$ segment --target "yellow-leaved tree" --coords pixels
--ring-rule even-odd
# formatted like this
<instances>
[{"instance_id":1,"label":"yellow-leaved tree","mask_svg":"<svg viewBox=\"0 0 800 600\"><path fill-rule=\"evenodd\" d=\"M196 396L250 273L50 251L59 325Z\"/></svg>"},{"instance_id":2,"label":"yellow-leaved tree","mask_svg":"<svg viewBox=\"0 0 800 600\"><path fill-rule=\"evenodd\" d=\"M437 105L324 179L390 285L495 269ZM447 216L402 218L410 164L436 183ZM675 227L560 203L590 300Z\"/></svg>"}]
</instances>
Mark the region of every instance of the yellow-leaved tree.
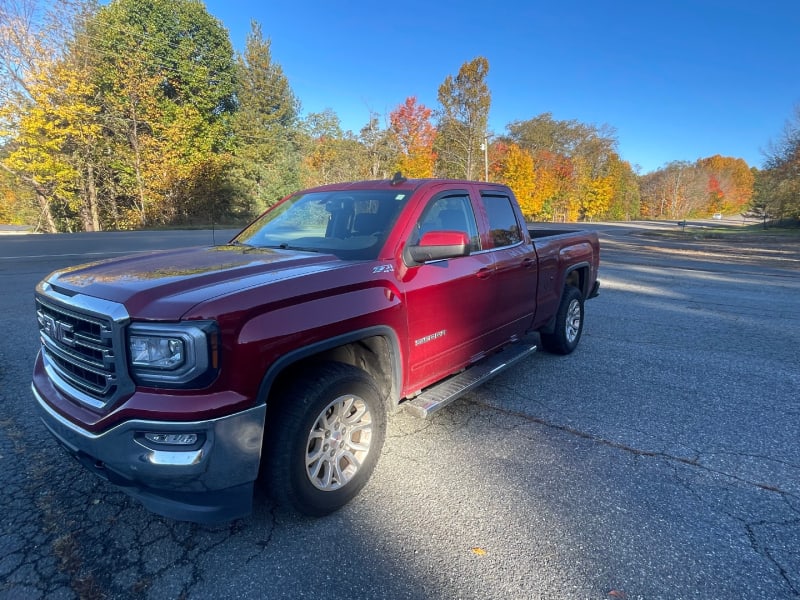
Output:
<instances>
[{"instance_id":1,"label":"yellow-leaved tree","mask_svg":"<svg viewBox=\"0 0 800 600\"><path fill-rule=\"evenodd\" d=\"M540 208L536 201L536 184L534 170L533 159L529 152L525 151L515 144L509 144L502 162L501 181L510 187L517 198L524 216L529 220L533 220L538 213Z\"/></svg>"},{"instance_id":2,"label":"yellow-leaved tree","mask_svg":"<svg viewBox=\"0 0 800 600\"><path fill-rule=\"evenodd\" d=\"M233 50L226 30L200 3L189 0L116 0L101 7L87 25L91 49L93 81L97 87L107 153L114 157L113 176L104 182L113 198L117 226L125 228L161 223L207 222L215 212L223 212L232 199L220 173L230 161L231 120L235 107Z\"/></svg>"},{"instance_id":3,"label":"yellow-leaved tree","mask_svg":"<svg viewBox=\"0 0 800 600\"><path fill-rule=\"evenodd\" d=\"M76 17L72 9L56 2L47 16L39 22L33 3L23 3L3 5L0 17L0 71L4 88L0 100L0 138L7 140L0 167L33 190L40 211L42 228L48 231L83 229L99 230L100 224L94 175L93 145L101 131L96 117L99 109L92 103L95 91L88 76L81 49L69 28L54 24L60 18L68 23Z\"/></svg>"},{"instance_id":4,"label":"yellow-leaved tree","mask_svg":"<svg viewBox=\"0 0 800 600\"><path fill-rule=\"evenodd\" d=\"M615 192L614 187L614 178L610 175L602 175L594 177L581 177L579 184L581 188L579 211L585 220L591 221L606 213L611 205L611 201Z\"/></svg>"}]
</instances>

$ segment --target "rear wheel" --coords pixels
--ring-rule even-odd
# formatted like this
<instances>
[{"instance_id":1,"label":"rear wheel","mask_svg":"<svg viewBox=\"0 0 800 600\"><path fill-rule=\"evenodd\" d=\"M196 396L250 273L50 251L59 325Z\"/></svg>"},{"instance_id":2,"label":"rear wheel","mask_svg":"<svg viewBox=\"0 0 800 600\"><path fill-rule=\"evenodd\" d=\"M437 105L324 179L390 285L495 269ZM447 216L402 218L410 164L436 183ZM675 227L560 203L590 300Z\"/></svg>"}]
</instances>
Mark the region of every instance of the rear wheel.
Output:
<instances>
[{"instance_id":1,"label":"rear wheel","mask_svg":"<svg viewBox=\"0 0 800 600\"><path fill-rule=\"evenodd\" d=\"M555 319L555 325L552 333L540 332L542 345L545 350L552 353L565 355L571 353L577 346L581 337L584 319L584 299L579 289L573 286L567 286L564 290L562 297Z\"/></svg>"},{"instance_id":2,"label":"rear wheel","mask_svg":"<svg viewBox=\"0 0 800 600\"><path fill-rule=\"evenodd\" d=\"M375 383L365 371L345 364L325 363L303 374L304 379L294 381L284 389L274 408L268 410L267 438L265 460L267 484L273 497L281 504L290 505L299 512L314 516L321 516L339 509L357 495L371 476L384 443L386 428L386 412Z\"/></svg>"}]
</instances>

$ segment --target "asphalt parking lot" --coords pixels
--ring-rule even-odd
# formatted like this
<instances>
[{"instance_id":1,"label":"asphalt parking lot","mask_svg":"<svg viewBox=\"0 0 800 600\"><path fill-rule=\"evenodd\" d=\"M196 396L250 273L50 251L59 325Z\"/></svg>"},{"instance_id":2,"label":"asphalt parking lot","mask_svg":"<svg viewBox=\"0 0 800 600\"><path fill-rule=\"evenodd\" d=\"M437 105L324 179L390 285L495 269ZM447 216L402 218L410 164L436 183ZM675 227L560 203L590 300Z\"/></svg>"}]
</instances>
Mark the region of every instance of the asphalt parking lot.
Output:
<instances>
[{"instance_id":1,"label":"asphalt parking lot","mask_svg":"<svg viewBox=\"0 0 800 600\"><path fill-rule=\"evenodd\" d=\"M34 284L53 269L133 250L211 243L209 232L75 234L68 236L5 236L0 239L0 312L4 328L0 353L0 599L154 598L263 598L666 599L799 598L800 590L800 252L795 244L751 248L739 242L702 243L646 236L650 224L598 227L603 244L601 296L586 303L587 322L580 348L567 358L539 353L424 422L400 412L390 420L388 439L373 479L357 499L338 513L322 519L303 519L261 500L251 517L213 528L158 518L69 459L36 419L28 382L38 343L32 295Z\"/></svg>"}]
</instances>

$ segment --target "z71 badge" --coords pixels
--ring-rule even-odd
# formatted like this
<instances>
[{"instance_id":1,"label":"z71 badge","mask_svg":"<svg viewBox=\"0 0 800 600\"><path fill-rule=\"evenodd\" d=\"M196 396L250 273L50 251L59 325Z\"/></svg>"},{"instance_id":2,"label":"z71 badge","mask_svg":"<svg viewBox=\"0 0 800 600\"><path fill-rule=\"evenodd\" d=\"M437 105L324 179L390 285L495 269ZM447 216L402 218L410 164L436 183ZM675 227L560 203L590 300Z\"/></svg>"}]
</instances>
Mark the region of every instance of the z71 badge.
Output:
<instances>
[{"instance_id":1,"label":"z71 badge","mask_svg":"<svg viewBox=\"0 0 800 600\"><path fill-rule=\"evenodd\" d=\"M391 272L395 271L393 265L381 265L373 267L372 272L373 274L378 273L384 273Z\"/></svg>"}]
</instances>

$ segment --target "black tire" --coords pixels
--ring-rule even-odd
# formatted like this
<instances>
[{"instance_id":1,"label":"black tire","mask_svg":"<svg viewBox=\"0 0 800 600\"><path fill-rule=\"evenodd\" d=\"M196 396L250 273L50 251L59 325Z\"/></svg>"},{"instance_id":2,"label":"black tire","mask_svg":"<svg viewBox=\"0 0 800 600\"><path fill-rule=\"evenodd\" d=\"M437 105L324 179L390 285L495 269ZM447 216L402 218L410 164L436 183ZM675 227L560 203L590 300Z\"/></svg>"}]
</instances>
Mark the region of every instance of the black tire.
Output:
<instances>
[{"instance_id":1,"label":"black tire","mask_svg":"<svg viewBox=\"0 0 800 600\"><path fill-rule=\"evenodd\" d=\"M574 351L580 341L584 320L584 299L579 289L573 286L567 286L564 290L560 304L556 314L554 328L552 333L540 332L541 341L543 349L553 354L567 355Z\"/></svg>"},{"instance_id":2,"label":"black tire","mask_svg":"<svg viewBox=\"0 0 800 600\"><path fill-rule=\"evenodd\" d=\"M266 483L273 498L278 504L290 506L300 513L312 516L323 516L339 509L357 495L369 479L375 467L385 439L386 429L386 411L375 383L364 370L340 363L324 363L296 375L296 379L284 388L276 402L268 406L264 462Z\"/></svg>"}]
</instances>

